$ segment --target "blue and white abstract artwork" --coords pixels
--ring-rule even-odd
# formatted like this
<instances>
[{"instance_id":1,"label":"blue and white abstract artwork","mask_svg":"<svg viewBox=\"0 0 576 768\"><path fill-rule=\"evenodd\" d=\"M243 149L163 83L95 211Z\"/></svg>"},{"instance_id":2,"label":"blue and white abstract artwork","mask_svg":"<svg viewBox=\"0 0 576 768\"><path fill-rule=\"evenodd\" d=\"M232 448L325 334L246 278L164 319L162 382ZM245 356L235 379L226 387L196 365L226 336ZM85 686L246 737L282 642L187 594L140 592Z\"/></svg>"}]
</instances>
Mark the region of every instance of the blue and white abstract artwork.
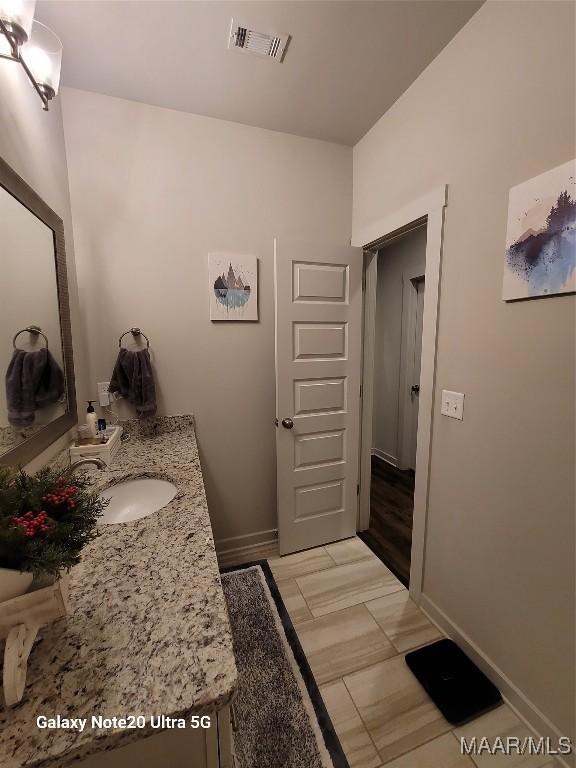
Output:
<instances>
[{"instance_id":1,"label":"blue and white abstract artwork","mask_svg":"<svg viewBox=\"0 0 576 768\"><path fill-rule=\"evenodd\" d=\"M509 195L508 222L503 287L503 299L509 301L527 298L572 293L576 291L576 161L571 161L510 189Z\"/></svg>"},{"instance_id":2,"label":"blue and white abstract artwork","mask_svg":"<svg viewBox=\"0 0 576 768\"><path fill-rule=\"evenodd\" d=\"M211 253L209 259L210 319L214 321L251 321L258 320L257 276L257 257L250 255Z\"/></svg>"}]
</instances>

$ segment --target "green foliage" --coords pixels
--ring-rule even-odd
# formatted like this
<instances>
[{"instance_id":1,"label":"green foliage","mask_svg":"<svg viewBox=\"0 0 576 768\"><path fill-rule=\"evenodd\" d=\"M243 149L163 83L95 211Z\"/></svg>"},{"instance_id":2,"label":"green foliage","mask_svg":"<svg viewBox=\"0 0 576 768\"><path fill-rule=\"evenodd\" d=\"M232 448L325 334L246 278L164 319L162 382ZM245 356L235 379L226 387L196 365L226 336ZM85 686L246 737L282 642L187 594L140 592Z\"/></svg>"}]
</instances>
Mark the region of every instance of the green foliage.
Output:
<instances>
[{"instance_id":1,"label":"green foliage","mask_svg":"<svg viewBox=\"0 0 576 768\"><path fill-rule=\"evenodd\" d=\"M37 575L55 575L62 569L68 570L79 561L82 548L96 536L96 523L108 502L99 498L97 494L90 490L90 481L86 475L74 475L68 470L42 469L33 475L0 467L0 567L29 571ZM35 525L41 512L46 512L46 524L41 527Z\"/></svg>"}]
</instances>

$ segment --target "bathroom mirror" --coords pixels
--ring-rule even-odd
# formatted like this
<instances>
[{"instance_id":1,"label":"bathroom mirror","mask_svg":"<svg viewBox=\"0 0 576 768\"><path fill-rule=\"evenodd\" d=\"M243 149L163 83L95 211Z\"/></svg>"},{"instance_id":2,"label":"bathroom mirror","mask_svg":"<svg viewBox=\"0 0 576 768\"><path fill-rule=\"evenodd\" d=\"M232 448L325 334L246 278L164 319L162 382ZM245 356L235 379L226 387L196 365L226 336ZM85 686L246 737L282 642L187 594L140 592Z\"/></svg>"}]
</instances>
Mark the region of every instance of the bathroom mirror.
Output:
<instances>
[{"instance_id":1,"label":"bathroom mirror","mask_svg":"<svg viewBox=\"0 0 576 768\"><path fill-rule=\"evenodd\" d=\"M2 378L0 389L0 464L16 466L27 463L77 423L72 349L63 223L54 211L0 157L0 367Z\"/></svg>"}]
</instances>

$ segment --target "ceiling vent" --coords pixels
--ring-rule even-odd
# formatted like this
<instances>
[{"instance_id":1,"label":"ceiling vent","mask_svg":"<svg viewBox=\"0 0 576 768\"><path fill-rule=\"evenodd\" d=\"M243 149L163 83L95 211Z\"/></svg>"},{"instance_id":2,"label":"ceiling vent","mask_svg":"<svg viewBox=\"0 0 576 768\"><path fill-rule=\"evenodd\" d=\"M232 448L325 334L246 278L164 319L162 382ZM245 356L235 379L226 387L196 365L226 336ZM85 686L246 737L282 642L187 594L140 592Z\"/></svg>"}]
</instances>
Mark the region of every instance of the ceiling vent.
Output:
<instances>
[{"instance_id":1,"label":"ceiling vent","mask_svg":"<svg viewBox=\"0 0 576 768\"><path fill-rule=\"evenodd\" d=\"M235 50L268 58L280 63L283 59L290 37L287 33L283 35L260 32L240 23L232 18L228 47Z\"/></svg>"}]
</instances>

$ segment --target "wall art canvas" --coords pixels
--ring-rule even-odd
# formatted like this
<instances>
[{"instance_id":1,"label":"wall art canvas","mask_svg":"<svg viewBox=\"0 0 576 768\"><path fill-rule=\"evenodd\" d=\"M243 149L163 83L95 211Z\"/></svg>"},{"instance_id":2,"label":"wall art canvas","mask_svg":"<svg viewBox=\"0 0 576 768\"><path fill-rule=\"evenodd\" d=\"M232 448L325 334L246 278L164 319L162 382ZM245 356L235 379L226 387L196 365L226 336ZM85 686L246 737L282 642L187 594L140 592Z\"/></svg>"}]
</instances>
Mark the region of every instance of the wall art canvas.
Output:
<instances>
[{"instance_id":1,"label":"wall art canvas","mask_svg":"<svg viewBox=\"0 0 576 768\"><path fill-rule=\"evenodd\" d=\"M258 321L258 301L257 290L258 270L257 257L250 255L211 253L209 257L209 275L210 317L211 321Z\"/></svg>"},{"instance_id":2,"label":"wall art canvas","mask_svg":"<svg viewBox=\"0 0 576 768\"><path fill-rule=\"evenodd\" d=\"M518 185L510 190L509 198L507 234L502 298L506 301L576 292L576 161L571 161Z\"/></svg>"}]
</instances>

